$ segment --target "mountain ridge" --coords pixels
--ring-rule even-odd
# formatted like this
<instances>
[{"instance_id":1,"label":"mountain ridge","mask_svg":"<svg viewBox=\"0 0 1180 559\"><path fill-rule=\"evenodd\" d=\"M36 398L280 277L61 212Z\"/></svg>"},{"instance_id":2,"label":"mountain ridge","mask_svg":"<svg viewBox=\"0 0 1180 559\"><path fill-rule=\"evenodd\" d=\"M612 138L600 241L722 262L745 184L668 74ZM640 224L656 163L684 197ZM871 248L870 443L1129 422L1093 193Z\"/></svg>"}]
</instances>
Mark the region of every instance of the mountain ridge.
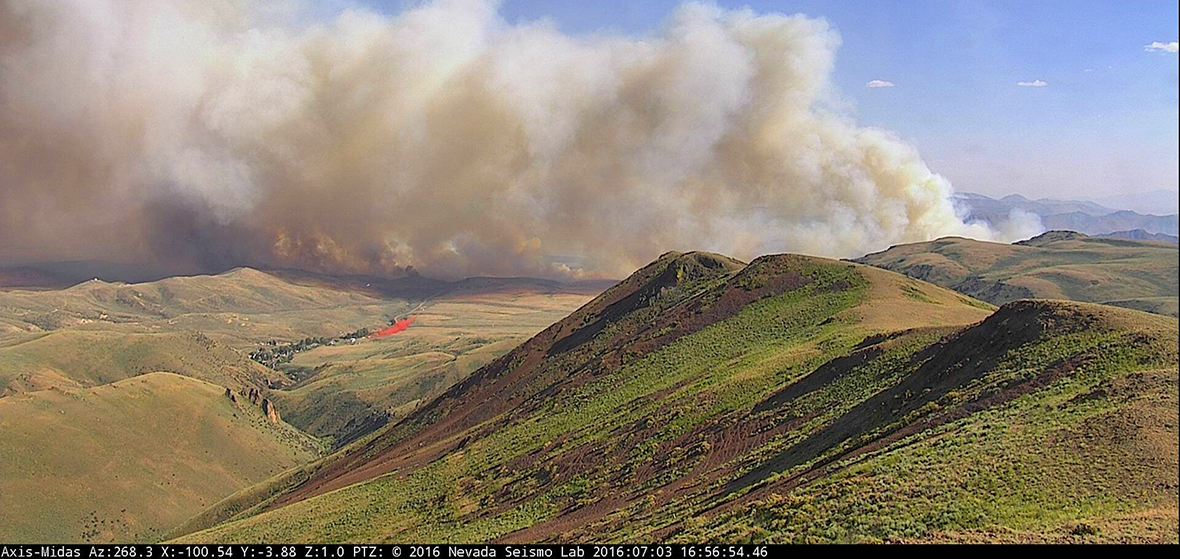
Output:
<instances>
[{"instance_id":1,"label":"mountain ridge","mask_svg":"<svg viewBox=\"0 0 1180 559\"><path fill-rule=\"evenodd\" d=\"M984 195L971 193L956 193L951 197L963 218L966 222L981 221L999 230L1014 226L1026 229L1032 224L1028 223L1028 213L1036 217L1043 228L1051 230L1058 229L1073 230L1092 235L1101 235L1137 229L1141 229L1150 234L1178 235L1178 215L1176 215L1174 193L1170 211L1164 206L1153 206L1153 208L1165 207L1165 214L1141 213L1131 208L1108 207L1090 200L1065 200L1046 198L1034 200L1015 194L996 199Z\"/></svg>"},{"instance_id":2,"label":"mountain ridge","mask_svg":"<svg viewBox=\"0 0 1180 559\"><path fill-rule=\"evenodd\" d=\"M1001 304L1023 298L1065 299L1111 304L1177 317L1178 264L1176 244L1090 236L1072 231L1049 231L1027 240L1006 244L955 237L945 237L932 241L899 245L859 258L854 261L898 272L952 289L995 304Z\"/></svg>"}]
</instances>

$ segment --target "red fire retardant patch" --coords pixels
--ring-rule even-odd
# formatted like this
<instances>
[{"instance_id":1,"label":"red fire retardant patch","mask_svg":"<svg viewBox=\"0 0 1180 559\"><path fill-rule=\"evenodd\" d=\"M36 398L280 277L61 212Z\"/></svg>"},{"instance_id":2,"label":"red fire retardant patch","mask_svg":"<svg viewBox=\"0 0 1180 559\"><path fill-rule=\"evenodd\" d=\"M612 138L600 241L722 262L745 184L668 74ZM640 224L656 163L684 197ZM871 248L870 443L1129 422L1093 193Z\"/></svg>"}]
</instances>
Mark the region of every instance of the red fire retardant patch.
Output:
<instances>
[{"instance_id":1,"label":"red fire retardant patch","mask_svg":"<svg viewBox=\"0 0 1180 559\"><path fill-rule=\"evenodd\" d=\"M378 338L390 336L403 331L409 327L414 321L416 317L408 317L408 318L396 321L392 324L372 334L371 337Z\"/></svg>"}]
</instances>

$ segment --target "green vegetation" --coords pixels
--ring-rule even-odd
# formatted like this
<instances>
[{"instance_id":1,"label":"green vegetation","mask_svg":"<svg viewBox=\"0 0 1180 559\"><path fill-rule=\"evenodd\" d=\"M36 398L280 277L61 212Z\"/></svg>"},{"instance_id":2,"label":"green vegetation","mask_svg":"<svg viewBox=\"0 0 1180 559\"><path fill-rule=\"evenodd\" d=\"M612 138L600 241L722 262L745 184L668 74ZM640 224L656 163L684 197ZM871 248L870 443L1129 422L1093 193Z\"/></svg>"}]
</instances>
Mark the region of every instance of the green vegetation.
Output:
<instances>
[{"instance_id":1,"label":"green vegetation","mask_svg":"<svg viewBox=\"0 0 1180 559\"><path fill-rule=\"evenodd\" d=\"M949 394L927 409L932 426L941 415L949 421L865 455L846 459L827 475L803 486L772 485L754 501L696 523L675 535L682 541L855 542L889 540L1047 542L1086 541L1176 541L1176 492L1177 450L1175 435L1177 396L1175 324L1126 314L1070 335L1015 348L968 393ZM1077 362L1071 375L996 407L957 419L951 411L972 392L984 393L1017 383L1025 375L1071 361ZM1084 306L1070 311L1106 313ZM1111 324L1128 318L1133 324Z\"/></svg>"},{"instance_id":2,"label":"green vegetation","mask_svg":"<svg viewBox=\"0 0 1180 559\"><path fill-rule=\"evenodd\" d=\"M863 257L858 262L884 268L937 284L995 304L1002 304L1024 298L1059 299L1108 304L1176 317L1178 281L1178 247L1173 243L1090 237L1078 233L1054 231L1032 239L1010 245L953 237L893 247L888 250Z\"/></svg>"}]
</instances>

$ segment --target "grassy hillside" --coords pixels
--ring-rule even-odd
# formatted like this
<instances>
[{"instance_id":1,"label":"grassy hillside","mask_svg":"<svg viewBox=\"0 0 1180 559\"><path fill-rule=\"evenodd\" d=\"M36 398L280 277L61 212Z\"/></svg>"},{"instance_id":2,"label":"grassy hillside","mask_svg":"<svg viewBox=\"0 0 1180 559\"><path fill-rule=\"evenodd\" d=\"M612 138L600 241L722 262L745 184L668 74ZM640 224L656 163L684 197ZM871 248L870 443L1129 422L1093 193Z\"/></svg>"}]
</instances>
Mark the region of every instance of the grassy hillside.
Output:
<instances>
[{"instance_id":1,"label":"grassy hillside","mask_svg":"<svg viewBox=\"0 0 1180 559\"><path fill-rule=\"evenodd\" d=\"M830 426L771 460L777 470L742 498L719 508L713 515L684 522L665 533L676 541L742 540L766 542L889 541L1042 543L1054 542L1177 542L1177 361L1175 321L1109 307L1060 302L1021 302L1007 305L983 323L910 355L922 361L901 384L848 410ZM833 450L819 451L805 443L835 444Z\"/></svg>"},{"instance_id":2,"label":"grassy hillside","mask_svg":"<svg viewBox=\"0 0 1180 559\"><path fill-rule=\"evenodd\" d=\"M21 518L0 529L0 541L119 541L155 539L215 501L317 455L314 447L351 440L403 415L591 298L593 286L576 286L522 279L479 279L450 284L423 279L333 278L288 272L274 274L242 269L214 276L180 277L133 285L92 281L66 289L0 291L0 457L21 456L0 467L0 509L19 497L28 501L10 511ZM248 353L262 347L313 337L337 337L360 328L376 329L412 311L417 319L412 328L393 337L312 348L274 371L251 360ZM238 390L260 389L285 420L324 440L318 442L289 426L259 430L249 426L264 421L258 407L239 395L236 408L222 394L225 386ZM60 492L37 493L65 471L73 481ZM209 382L185 394L186 384L160 371ZM65 428L70 431L57 447L39 448ZM71 465L71 452L90 452L95 445L104 448ZM306 449L283 450L293 440ZM133 399L126 401L127 387L136 387ZM187 449L166 457L172 447Z\"/></svg>"},{"instance_id":3,"label":"grassy hillside","mask_svg":"<svg viewBox=\"0 0 1180 559\"><path fill-rule=\"evenodd\" d=\"M320 461L229 498L175 533L184 541L880 541L884 540L967 541L997 534L1015 540L1175 541L1177 493L1176 320L1114 307L1034 300L995 308L933 285L871 267L790 255L759 258L748 266L713 254L668 254L454 387L407 418Z\"/></svg>"},{"instance_id":4,"label":"grassy hillside","mask_svg":"<svg viewBox=\"0 0 1180 559\"><path fill-rule=\"evenodd\" d=\"M314 458L321 450L319 443L284 424L273 424L253 405L225 397L224 387L169 373L152 373L92 388L46 390L0 398L0 542L105 542L152 541L197 511L238 490Z\"/></svg>"},{"instance_id":5,"label":"grassy hillside","mask_svg":"<svg viewBox=\"0 0 1180 559\"><path fill-rule=\"evenodd\" d=\"M252 510L221 505L238 519L190 537L196 540L304 539L370 539L435 540L538 539L665 538L657 530L667 530L721 502L737 498L776 474L774 455L833 424L844 408L898 384L905 372L889 370L904 359L869 360L887 347L896 352L916 351L990 314L992 308L943 289L877 269L795 256L764 257L746 267L720 256L669 254L499 360L482 369L407 420L324 461ZM836 374L860 360L873 361L873 368L850 378ZM802 404L784 394L784 385L809 394Z\"/></svg>"},{"instance_id":6,"label":"grassy hillside","mask_svg":"<svg viewBox=\"0 0 1180 559\"><path fill-rule=\"evenodd\" d=\"M138 284L110 283L95 279L64 289L0 290L0 344L32 334L71 328L126 332L171 332L179 330L197 330L239 349L250 349L263 340L293 341L306 337L335 336L364 327L380 326L393 317L405 314L423 301L445 299L496 300L521 295L580 296L583 302L607 287L595 282L569 284L525 278L474 278L450 283L416 277L392 280L364 277L331 277L291 271L264 272L243 267L220 274L176 277Z\"/></svg>"},{"instance_id":7,"label":"grassy hillside","mask_svg":"<svg viewBox=\"0 0 1180 559\"><path fill-rule=\"evenodd\" d=\"M0 346L0 396L49 388L77 388L97 386L156 371L165 371L201 379L212 383L237 389L249 386L266 386L268 381L283 378L279 374L253 362L247 357L199 332L185 332L142 334L128 334L112 331L69 329L33 335L19 342Z\"/></svg>"},{"instance_id":8,"label":"grassy hillside","mask_svg":"<svg viewBox=\"0 0 1180 559\"><path fill-rule=\"evenodd\" d=\"M395 297L384 298L347 289L315 285L300 285L257 270L243 268L217 275L177 277L142 284L119 284L93 280L62 290L0 291L0 342L20 339L30 334L67 329L146 333L196 330L239 349L251 348L261 340L294 340L309 336L335 336L364 326L382 323L386 318L409 309L409 300Z\"/></svg>"},{"instance_id":9,"label":"grassy hillside","mask_svg":"<svg viewBox=\"0 0 1180 559\"><path fill-rule=\"evenodd\" d=\"M1074 233L1057 231L1011 245L951 237L929 242L902 245L860 258L858 262L887 269L953 289L994 304L1001 304L1024 298L1063 299L1111 304L1175 317L1177 313L1178 269L1178 249L1176 244L1108 238L1096 238Z\"/></svg>"}]
</instances>

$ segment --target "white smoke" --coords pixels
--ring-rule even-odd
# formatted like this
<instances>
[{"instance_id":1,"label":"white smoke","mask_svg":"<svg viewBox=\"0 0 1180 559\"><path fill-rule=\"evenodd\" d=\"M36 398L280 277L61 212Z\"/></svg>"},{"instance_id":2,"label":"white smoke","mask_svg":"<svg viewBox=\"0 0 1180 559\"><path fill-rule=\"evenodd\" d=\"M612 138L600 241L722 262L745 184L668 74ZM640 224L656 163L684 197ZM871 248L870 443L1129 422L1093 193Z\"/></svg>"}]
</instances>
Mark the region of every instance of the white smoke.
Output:
<instances>
[{"instance_id":1,"label":"white smoke","mask_svg":"<svg viewBox=\"0 0 1180 559\"><path fill-rule=\"evenodd\" d=\"M997 237L1006 240L1025 240L1044 233L1046 229L1043 224L1040 216L1034 213L1014 208L1009 213L1006 219L998 223L990 224Z\"/></svg>"},{"instance_id":2,"label":"white smoke","mask_svg":"<svg viewBox=\"0 0 1180 559\"><path fill-rule=\"evenodd\" d=\"M952 207L949 182L930 171L913 148L886 131L859 128L830 107L835 96L829 81L840 37L822 20L685 4L652 36L568 35L545 21L508 25L487 0L438 0L391 17L351 7L327 19L285 2L257 0L0 0L0 257L136 257L209 269L242 264L391 274L408 265L436 275L513 274L565 276L626 274L667 250L707 249L746 259L763 253L792 251L842 257L944 235L997 236L983 225L965 225Z\"/></svg>"}]
</instances>

